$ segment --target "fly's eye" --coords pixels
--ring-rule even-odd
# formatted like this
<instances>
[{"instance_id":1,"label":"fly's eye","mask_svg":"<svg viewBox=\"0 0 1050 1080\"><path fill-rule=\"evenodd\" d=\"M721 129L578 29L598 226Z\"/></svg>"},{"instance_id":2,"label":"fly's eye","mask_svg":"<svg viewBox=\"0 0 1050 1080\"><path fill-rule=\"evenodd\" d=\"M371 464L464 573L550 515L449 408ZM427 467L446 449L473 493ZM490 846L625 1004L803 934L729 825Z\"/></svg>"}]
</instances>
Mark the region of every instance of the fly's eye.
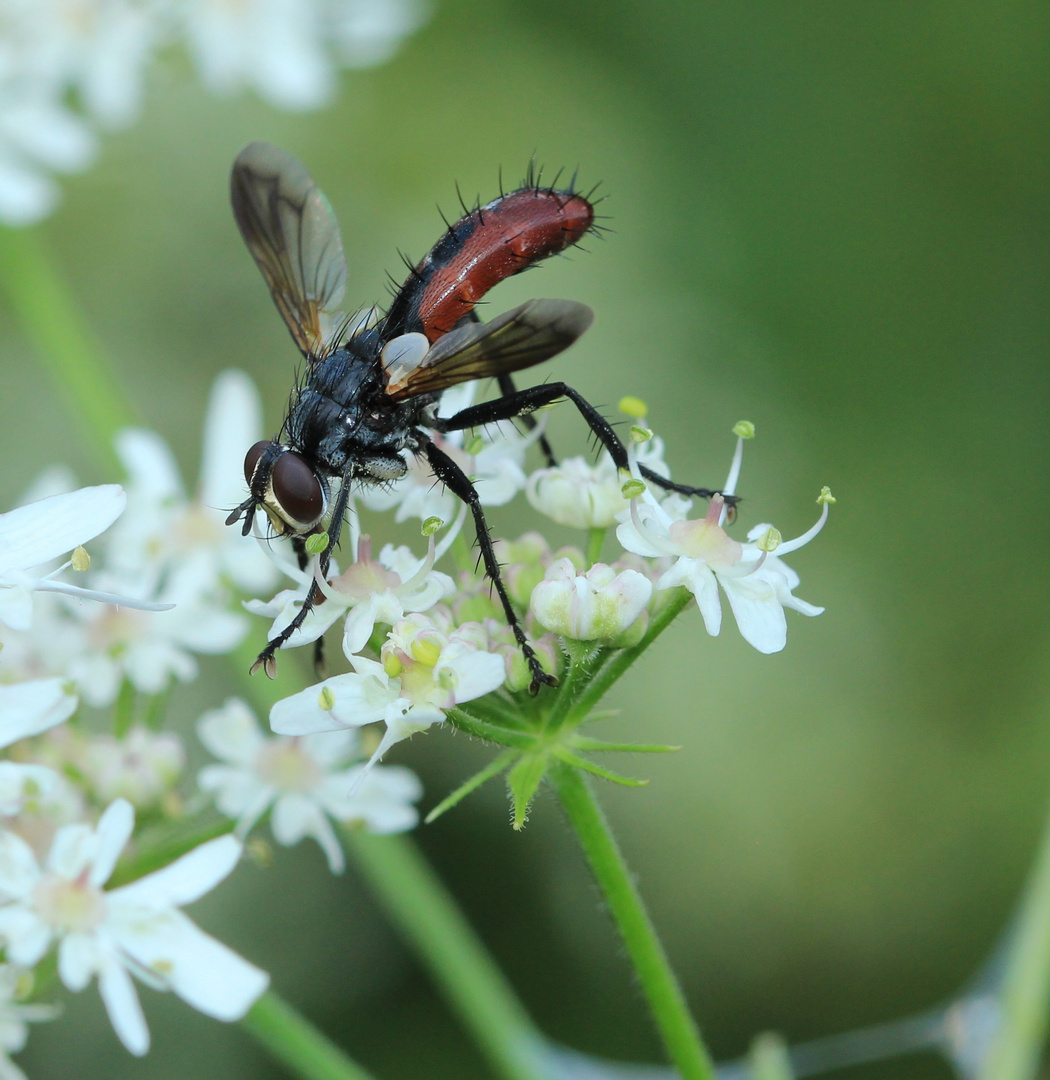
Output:
<instances>
[{"instance_id":1,"label":"fly's eye","mask_svg":"<svg viewBox=\"0 0 1050 1080\"><path fill-rule=\"evenodd\" d=\"M283 517L291 524L310 525L320 518L324 510L324 496L320 483L310 466L296 453L290 451L282 454L275 462L271 477L273 497Z\"/></svg>"},{"instance_id":2,"label":"fly's eye","mask_svg":"<svg viewBox=\"0 0 1050 1080\"><path fill-rule=\"evenodd\" d=\"M272 443L265 441L259 441L250 448L246 455L244 463L244 469L245 479L250 488L257 465L263 454Z\"/></svg>"}]
</instances>

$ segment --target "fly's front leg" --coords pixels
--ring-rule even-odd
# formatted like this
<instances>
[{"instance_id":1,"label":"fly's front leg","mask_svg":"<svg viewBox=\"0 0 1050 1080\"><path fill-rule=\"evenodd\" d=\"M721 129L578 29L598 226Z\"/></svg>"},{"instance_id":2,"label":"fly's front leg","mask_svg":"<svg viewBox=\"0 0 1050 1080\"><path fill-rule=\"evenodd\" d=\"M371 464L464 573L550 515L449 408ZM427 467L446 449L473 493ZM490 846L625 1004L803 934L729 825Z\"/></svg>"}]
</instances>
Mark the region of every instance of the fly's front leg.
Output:
<instances>
[{"instance_id":1,"label":"fly's front leg","mask_svg":"<svg viewBox=\"0 0 1050 1080\"><path fill-rule=\"evenodd\" d=\"M290 623L275 637L269 641L250 668L250 673L255 674L261 667L270 679L276 678L277 669L275 653L301 626L309 613L321 598L322 594L316 580L312 580L303 604ZM319 556L318 572L323 579L327 576L333 550L338 542L350 495L350 476L345 476L342 482L328 526L328 543ZM293 546L299 557L308 556L304 538L296 537L303 542L300 556L300 549L293 540ZM317 654L315 649L315 662Z\"/></svg>"},{"instance_id":2,"label":"fly's front leg","mask_svg":"<svg viewBox=\"0 0 1050 1080\"><path fill-rule=\"evenodd\" d=\"M314 641L313 662L315 674L319 679L324 679L326 670L324 638L323 634ZM306 538L302 536L293 536L292 542L293 549L296 555L299 569L305 571L310 563L310 555L306 548Z\"/></svg>"},{"instance_id":3,"label":"fly's front leg","mask_svg":"<svg viewBox=\"0 0 1050 1080\"><path fill-rule=\"evenodd\" d=\"M427 442L424 447L427 458L435 477L468 506L473 516L478 541L485 570L499 597L508 623L532 674L529 691L533 696L537 693L541 684L557 685L557 678L544 671L526 636L504 586L492 541L477 491L468 477L452 459L431 442Z\"/></svg>"},{"instance_id":4,"label":"fly's front leg","mask_svg":"<svg viewBox=\"0 0 1050 1080\"><path fill-rule=\"evenodd\" d=\"M537 409L564 398L570 400L576 407L596 437L608 452L617 467L626 470L628 466L627 450L607 420L573 388L563 383L550 383L514 392L497 399L464 409L449 418L440 419L436 428L443 432L456 431L512 418L526 416ZM709 498L720 493L716 490L679 484L662 477L643 465L639 465L639 471L646 479L664 489L693 497ZM738 496L724 495L726 505L732 507L739 501Z\"/></svg>"}]
</instances>

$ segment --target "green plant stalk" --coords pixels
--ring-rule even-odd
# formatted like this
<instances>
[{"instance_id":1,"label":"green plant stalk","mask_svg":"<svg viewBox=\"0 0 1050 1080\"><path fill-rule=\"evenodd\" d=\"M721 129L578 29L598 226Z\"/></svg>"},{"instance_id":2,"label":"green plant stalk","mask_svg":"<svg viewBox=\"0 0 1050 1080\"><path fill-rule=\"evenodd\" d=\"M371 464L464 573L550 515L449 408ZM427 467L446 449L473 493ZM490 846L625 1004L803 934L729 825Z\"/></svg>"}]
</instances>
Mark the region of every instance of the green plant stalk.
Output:
<instances>
[{"instance_id":1,"label":"green plant stalk","mask_svg":"<svg viewBox=\"0 0 1050 1080\"><path fill-rule=\"evenodd\" d=\"M318 1031L291 1006L272 991L267 991L257 1001L239 1024L250 1033L279 1061L304 1080L373 1080L372 1075L347 1057L338 1047Z\"/></svg>"},{"instance_id":2,"label":"green plant stalk","mask_svg":"<svg viewBox=\"0 0 1050 1080\"><path fill-rule=\"evenodd\" d=\"M616 841L586 779L577 770L562 762L554 761L548 774L564 810L575 831L625 945L667 1051L682 1080L715 1080L714 1066L689 1011L683 994Z\"/></svg>"},{"instance_id":3,"label":"green plant stalk","mask_svg":"<svg viewBox=\"0 0 1050 1080\"><path fill-rule=\"evenodd\" d=\"M412 842L403 836L381 836L348 830L343 833L346 846L384 908L428 970L452 1010L456 1012L496 1072L507 1080L542 1080L549 1075L544 1067L545 1041L447 891Z\"/></svg>"},{"instance_id":4,"label":"green plant stalk","mask_svg":"<svg viewBox=\"0 0 1050 1080\"><path fill-rule=\"evenodd\" d=\"M1045 827L1040 847L1012 933L999 1000L1001 1020L986 1061L979 1075L981 1080L1030 1080L1037 1075L1050 1017L1050 820Z\"/></svg>"},{"instance_id":5,"label":"green plant stalk","mask_svg":"<svg viewBox=\"0 0 1050 1080\"><path fill-rule=\"evenodd\" d=\"M570 726L575 726L584 721L605 694L612 686L671 623L693 600L693 596L688 590L681 588L678 595L668 601L653 619L642 640L636 645L618 652L598 670L586 689L570 710L566 722Z\"/></svg>"},{"instance_id":6,"label":"green plant stalk","mask_svg":"<svg viewBox=\"0 0 1050 1080\"><path fill-rule=\"evenodd\" d=\"M136 413L90 332L69 289L49 255L39 230L0 228L0 281L9 303L71 417L81 425L102 465L108 470L120 466L112 446L115 432L136 422Z\"/></svg>"}]
</instances>

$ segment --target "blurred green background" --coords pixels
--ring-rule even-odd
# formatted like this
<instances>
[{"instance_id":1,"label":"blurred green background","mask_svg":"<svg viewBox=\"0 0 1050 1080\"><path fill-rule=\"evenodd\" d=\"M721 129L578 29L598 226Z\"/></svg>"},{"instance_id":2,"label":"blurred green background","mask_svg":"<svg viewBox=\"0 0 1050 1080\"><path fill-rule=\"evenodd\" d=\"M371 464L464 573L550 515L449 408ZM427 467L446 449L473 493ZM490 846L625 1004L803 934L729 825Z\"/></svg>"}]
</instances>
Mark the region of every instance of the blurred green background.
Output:
<instances>
[{"instance_id":1,"label":"blurred green background","mask_svg":"<svg viewBox=\"0 0 1050 1080\"><path fill-rule=\"evenodd\" d=\"M746 456L740 528L771 519L789 538L811 525L822 483L839 498L820 540L789 560L804 579L798 595L829 610L818 619L791 618L787 652L764 658L743 644L731 623L713 640L691 610L617 692L603 736L684 744L680 755L626 763L653 780L648 789L601 791L715 1055L739 1055L755 1032L773 1027L794 1041L896 1017L948 998L981 964L1012 911L1037 842L1050 790L1046 537L1050 11L1034 4L725 4L447 0L388 67L345 76L337 105L316 115L279 114L250 98L219 102L178 70L155 73L143 123L106 141L99 166L65 184L66 204L43 229L88 319L146 423L172 441L188 478L196 476L204 396L216 372L233 365L251 372L278 427L296 356L232 222L226 194L228 166L244 142L268 138L301 157L330 197L343 225L355 303L385 298L385 272L401 273L397 249L420 257L441 229L434 202L455 213L455 182L487 199L532 156L603 184L611 236L499 288L490 314L536 294L574 298L596 308L596 326L549 370L610 409L627 392L645 397L677 477L715 485L725 473L735 420L752 419L759 434ZM573 1047L627 1060L661 1059L642 1001L556 805L542 796L523 834L510 831L504 795L496 783L417 836L546 1032ZM201 922L275 975L276 987L382 1078L489 1076L353 875L331 881L317 848L304 844L193 908ZM102 1022L96 994L79 995L58 1030L37 1033L23 1062L31 1075L134 1076L281 1076L248 1038L144 990L155 1043L147 1064L129 1058ZM0 406L0 494L6 507L43 464L72 461L85 481L116 479L88 465L87 441L34 363L32 350L2 308L4 392ZM424 776L428 807L490 756L486 748L437 730L395 752ZM231 692L218 665L177 699L187 721ZM948 1067L930 1055L851 1072L856 1078L949 1076ZM586 431L565 406L551 423L561 453L583 453ZM494 514L496 532L512 536L537 522L526 505Z\"/></svg>"}]
</instances>

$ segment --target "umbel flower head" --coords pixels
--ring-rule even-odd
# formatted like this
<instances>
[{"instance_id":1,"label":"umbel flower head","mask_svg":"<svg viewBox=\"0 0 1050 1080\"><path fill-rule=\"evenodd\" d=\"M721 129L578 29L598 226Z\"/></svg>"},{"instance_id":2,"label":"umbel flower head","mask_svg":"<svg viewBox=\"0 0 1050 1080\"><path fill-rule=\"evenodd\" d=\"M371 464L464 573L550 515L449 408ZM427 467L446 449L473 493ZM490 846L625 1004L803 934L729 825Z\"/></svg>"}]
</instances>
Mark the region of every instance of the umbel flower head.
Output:
<instances>
[{"instance_id":1,"label":"umbel flower head","mask_svg":"<svg viewBox=\"0 0 1050 1080\"><path fill-rule=\"evenodd\" d=\"M231 872L240 857L241 845L232 835L209 841L161 869L114 890L103 889L134 829L134 811L126 800L117 800L103 813L96 826L78 823L60 828L43 865L23 839L11 832L0 833L0 935L9 961L28 967L36 965L53 945L58 945L58 975L68 990L81 991L95 978L114 1029L128 1050L141 1056L149 1049L149 1034L130 975L159 990L170 990L200 1012L227 1021L240 1018L267 987L267 975L200 930L178 909L212 889Z\"/></svg>"}]
</instances>

